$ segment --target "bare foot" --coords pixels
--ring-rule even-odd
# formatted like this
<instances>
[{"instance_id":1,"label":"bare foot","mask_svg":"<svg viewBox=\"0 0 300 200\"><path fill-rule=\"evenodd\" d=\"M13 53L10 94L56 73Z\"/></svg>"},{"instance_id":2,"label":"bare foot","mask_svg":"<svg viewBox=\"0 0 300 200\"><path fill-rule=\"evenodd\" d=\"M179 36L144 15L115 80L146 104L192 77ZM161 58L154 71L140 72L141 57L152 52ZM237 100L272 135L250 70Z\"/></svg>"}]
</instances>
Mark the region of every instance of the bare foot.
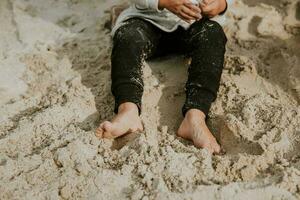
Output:
<instances>
[{"instance_id":1,"label":"bare foot","mask_svg":"<svg viewBox=\"0 0 300 200\"><path fill-rule=\"evenodd\" d=\"M111 139L119 137L125 134L143 130L143 125L138 113L138 107L133 103L124 103L119 106L118 113L110 123L110 121L106 121L102 123L96 131L96 136L100 138L106 138Z\"/></svg>"},{"instance_id":2,"label":"bare foot","mask_svg":"<svg viewBox=\"0 0 300 200\"><path fill-rule=\"evenodd\" d=\"M205 120L205 114L199 110L195 109L190 109L186 114L185 118L182 123L178 131L177 135L185 139L187 139L193 141L194 145L199 148L203 148L207 149L211 154L216 153L216 154L220 153L221 149L215 138L210 131L207 126Z\"/></svg>"}]
</instances>

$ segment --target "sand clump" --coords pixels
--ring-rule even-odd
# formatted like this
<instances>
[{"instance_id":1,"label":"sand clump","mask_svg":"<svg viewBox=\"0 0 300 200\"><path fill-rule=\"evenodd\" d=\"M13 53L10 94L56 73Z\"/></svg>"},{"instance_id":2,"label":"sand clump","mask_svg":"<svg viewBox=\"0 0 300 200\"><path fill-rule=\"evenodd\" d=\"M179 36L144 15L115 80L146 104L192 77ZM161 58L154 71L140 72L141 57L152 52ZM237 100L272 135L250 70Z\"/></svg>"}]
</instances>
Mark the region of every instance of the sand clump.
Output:
<instances>
[{"instance_id":1,"label":"sand clump","mask_svg":"<svg viewBox=\"0 0 300 200\"><path fill-rule=\"evenodd\" d=\"M300 34L299 2L291 0L234 1L227 15L225 30L229 40L223 77L218 98L211 109L209 125L226 151L224 156L211 156L204 150L195 148L192 144L177 137L175 133L182 119L180 109L184 99L184 88L188 61L178 55L161 58L145 63L144 71L145 89L142 118L145 125L145 132L132 134L116 140L98 140L94 135L94 130L100 122L113 116L113 99L110 93L110 61L111 41L108 28L109 14L105 12L120 1L71 1L3 0L0 4L1 44L0 54L0 199L181 199L300 199L300 69L299 65L300 53Z\"/></svg>"}]
</instances>

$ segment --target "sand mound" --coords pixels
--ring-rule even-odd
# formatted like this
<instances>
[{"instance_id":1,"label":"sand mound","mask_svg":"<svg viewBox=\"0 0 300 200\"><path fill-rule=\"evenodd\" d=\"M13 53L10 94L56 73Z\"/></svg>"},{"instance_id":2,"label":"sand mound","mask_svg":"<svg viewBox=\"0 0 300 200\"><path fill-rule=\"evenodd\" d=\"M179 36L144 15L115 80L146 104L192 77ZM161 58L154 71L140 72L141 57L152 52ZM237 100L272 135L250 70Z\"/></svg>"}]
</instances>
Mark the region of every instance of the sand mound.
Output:
<instances>
[{"instance_id":1,"label":"sand mound","mask_svg":"<svg viewBox=\"0 0 300 200\"><path fill-rule=\"evenodd\" d=\"M145 64L144 70L145 88L142 117L146 130L140 134L132 134L116 140L98 140L94 135L94 130L101 121L112 117L113 99L110 93L110 58L111 42L108 28L109 14L104 12L118 1L28 0L1 0L0 8L0 107L0 199L207 199L300 199L300 65L300 31L299 2L292 0L268 0L235 1L229 13L225 29L229 39L225 67L218 99L214 104L211 113L210 126L227 153L222 156L210 156L205 150L197 149L190 143L179 138L175 134L181 119L181 108L184 98L184 88L188 61L179 56L172 56L151 61Z\"/></svg>"}]
</instances>

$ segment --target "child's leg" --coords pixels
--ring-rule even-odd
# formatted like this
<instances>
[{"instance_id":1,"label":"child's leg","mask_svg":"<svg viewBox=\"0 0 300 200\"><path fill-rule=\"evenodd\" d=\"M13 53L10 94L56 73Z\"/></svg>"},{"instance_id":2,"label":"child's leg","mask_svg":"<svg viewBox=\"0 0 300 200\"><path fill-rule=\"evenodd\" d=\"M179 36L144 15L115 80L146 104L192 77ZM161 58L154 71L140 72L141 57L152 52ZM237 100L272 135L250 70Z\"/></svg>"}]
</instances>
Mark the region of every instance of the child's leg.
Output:
<instances>
[{"instance_id":1,"label":"child's leg","mask_svg":"<svg viewBox=\"0 0 300 200\"><path fill-rule=\"evenodd\" d=\"M214 137L207 127L205 121L212 103L216 98L219 87L224 61L225 47L227 40L222 28L218 23L208 19L204 19L193 24L190 29L186 32L184 40L186 41L186 48L188 53L192 59L189 71L188 80L186 86L186 100L182 110L185 118L178 132L179 135L185 138L193 140L193 141L196 146L206 148L213 153L217 153L220 151L220 147L217 143Z\"/></svg>"},{"instance_id":2,"label":"child's leg","mask_svg":"<svg viewBox=\"0 0 300 200\"><path fill-rule=\"evenodd\" d=\"M97 131L97 136L102 137L111 138L117 137L129 132L134 132L143 128L139 116L141 112L141 102L143 91L142 69L143 61L153 55L157 48L161 31L148 22L137 18L134 18L127 21L127 24L118 29L113 38L113 48L111 58L112 71L111 72L112 84L111 88L115 99L115 103L114 112L117 114L111 122L107 121L101 124Z\"/></svg>"},{"instance_id":3,"label":"child's leg","mask_svg":"<svg viewBox=\"0 0 300 200\"><path fill-rule=\"evenodd\" d=\"M212 103L216 98L220 83L224 62L225 47L227 40L224 32L221 26L216 22L208 19L204 19L193 24L189 30L186 38L188 54L191 56L192 60L189 70L188 80L186 86L186 101L182 110L184 115L190 109L199 109L207 116Z\"/></svg>"},{"instance_id":4,"label":"child's leg","mask_svg":"<svg viewBox=\"0 0 300 200\"><path fill-rule=\"evenodd\" d=\"M135 18L129 20L127 24L121 27L116 33L113 39L113 48L111 58L112 71L111 72L112 84L111 88L113 94L115 98L115 107L114 112L117 113L119 105L125 102L131 102L136 104L141 112L141 100L143 92L143 87L144 85L142 77L142 68L144 60L150 57L155 53L158 43L159 43L160 33L157 28L148 22L140 19Z\"/></svg>"}]
</instances>

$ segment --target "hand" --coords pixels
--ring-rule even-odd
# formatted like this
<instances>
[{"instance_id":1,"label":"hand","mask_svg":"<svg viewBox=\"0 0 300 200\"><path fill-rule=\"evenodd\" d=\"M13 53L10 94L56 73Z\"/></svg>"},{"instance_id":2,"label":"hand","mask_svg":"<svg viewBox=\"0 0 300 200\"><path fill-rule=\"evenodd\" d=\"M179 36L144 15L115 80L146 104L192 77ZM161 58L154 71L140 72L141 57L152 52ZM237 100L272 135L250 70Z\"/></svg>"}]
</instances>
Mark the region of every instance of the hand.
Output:
<instances>
[{"instance_id":1,"label":"hand","mask_svg":"<svg viewBox=\"0 0 300 200\"><path fill-rule=\"evenodd\" d=\"M212 17L213 17L224 11L226 7L226 0L204 0L202 1L204 2L200 3L200 7L202 11L202 14L211 18Z\"/></svg>"},{"instance_id":2,"label":"hand","mask_svg":"<svg viewBox=\"0 0 300 200\"><path fill-rule=\"evenodd\" d=\"M197 6L193 4L188 0L159 0L159 9L167 8L165 9L167 9L182 19L189 23L194 20L198 20L202 18L201 11L201 9Z\"/></svg>"}]
</instances>

